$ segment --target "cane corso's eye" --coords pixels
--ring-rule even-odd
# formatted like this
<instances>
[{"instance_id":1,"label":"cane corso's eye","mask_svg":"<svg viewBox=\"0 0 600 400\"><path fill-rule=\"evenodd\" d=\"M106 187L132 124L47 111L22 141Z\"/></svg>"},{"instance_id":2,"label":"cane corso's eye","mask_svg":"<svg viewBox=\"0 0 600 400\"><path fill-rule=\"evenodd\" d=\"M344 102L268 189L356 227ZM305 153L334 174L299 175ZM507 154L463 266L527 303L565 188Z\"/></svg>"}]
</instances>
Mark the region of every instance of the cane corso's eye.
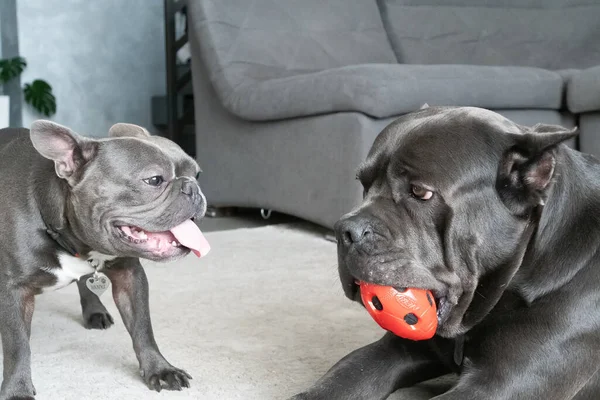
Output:
<instances>
[{"instance_id":1,"label":"cane corso's eye","mask_svg":"<svg viewBox=\"0 0 600 400\"><path fill-rule=\"evenodd\" d=\"M160 176L156 175L158 176L153 176L149 178L144 179L143 181L147 184L151 186L159 186L164 182L164 178L161 176Z\"/></svg>"},{"instance_id":2,"label":"cane corso's eye","mask_svg":"<svg viewBox=\"0 0 600 400\"><path fill-rule=\"evenodd\" d=\"M361 173L357 173L355 177L355 179L360 181L360 182L363 187L363 199L366 198L367 194L369 190L369 187L362 178L360 174Z\"/></svg>"},{"instance_id":3,"label":"cane corso's eye","mask_svg":"<svg viewBox=\"0 0 600 400\"><path fill-rule=\"evenodd\" d=\"M421 200L425 201L431 199L433 195L433 192L421 186L417 185L411 185L411 191L413 196L418 199Z\"/></svg>"}]
</instances>

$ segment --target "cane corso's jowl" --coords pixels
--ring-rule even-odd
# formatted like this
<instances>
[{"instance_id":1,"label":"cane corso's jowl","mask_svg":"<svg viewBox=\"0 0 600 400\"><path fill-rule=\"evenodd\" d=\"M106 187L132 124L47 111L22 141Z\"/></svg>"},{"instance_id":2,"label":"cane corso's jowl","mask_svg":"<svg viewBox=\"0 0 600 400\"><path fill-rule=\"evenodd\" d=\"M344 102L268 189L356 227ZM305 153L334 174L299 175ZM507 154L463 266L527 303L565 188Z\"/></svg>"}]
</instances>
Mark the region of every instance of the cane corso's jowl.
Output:
<instances>
[{"instance_id":1,"label":"cane corso's jowl","mask_svg":"<svg viewBox=\"0 0 600 400\"><path fill-rule=\"evenodd\" d=\"M112 294L125 325L130 334L143 378L151 389L181 389L190 385L188 373L171 365L161 354L154 339L148 305L148 281L138 258L165 261L180 258L193 251L199 256L206 254L210 247L192 219L204 216L206 201L195 178L199 170L197 163L175 144L165 138L152 136L143 128L129 124L116 124L110 129L109 137L96 140L79 136L67 128L47 121L35 121L30 129L0 129L0 170L3 176L0 191L0 331L3 354L3 376L0 399L33 399L35 392L31 375L31 358L29 342L35 295L46 290L57 289L76 281L80 293L84 324L87 328L104 329L113 324L113 320L97 296L112 283Z\"/></svg>"},{"instance_id":2,"label":"cane corso's jowl","mask_svg":"<svg viewBox=\"0 0 600 400\"><path fill-rule=\"evenodd\" d=\"M351 299L360 301L356 280L391 286L431 289L437 300L439 326L435 338L417 343L387 334L379 341L347 355L308 391L295 398L320 400L383 399L396 390L448 373L457 373L457 384L433 398L437 400L541 399L545 400L600 399L600 254L600 164L596 159L573 150L564 143L576 135L576 131L550 125L520 126L491 111L475 108L431 107L402 117L380 133L357 175L364 188L364 202L337 223L339 273L345 293Z\"/></svg>"}]
</instances>

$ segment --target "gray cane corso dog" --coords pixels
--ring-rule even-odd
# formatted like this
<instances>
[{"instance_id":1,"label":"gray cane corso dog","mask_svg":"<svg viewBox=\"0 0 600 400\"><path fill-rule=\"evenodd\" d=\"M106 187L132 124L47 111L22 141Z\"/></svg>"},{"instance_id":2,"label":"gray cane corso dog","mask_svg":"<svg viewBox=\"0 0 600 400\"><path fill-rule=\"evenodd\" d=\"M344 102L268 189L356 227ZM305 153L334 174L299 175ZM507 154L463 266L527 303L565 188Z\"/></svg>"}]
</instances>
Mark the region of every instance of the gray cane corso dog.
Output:
<instances>
[{"instance_id":1,"label":"gray cane corso dog","mask_svg":"<svg viewBox=\"0 0 600 400\"><path fill-rule=\"evenodd\" d=\"M416 342L385 334L381 340L357 350L342 359L311 388L294 399L315 400L385 399L393 392L445 374L456 373L457 383L433 399L438 400L600 399L600 197L600 165L597 159L570 149L564 142L576 135L576 131L549 125L521 126L493 112L476 108L432 107L404 116L387 127L377 138L365 162L359 168L357 176L364 188L364 202L335 225L338 243L339 274L346 296L360 302L356 280L385 285L431 289L437 299L439 328L432 340Z\"/></svg>"},{"instance_id":2,"label":"gray cane corso dog","mask_svg":"<svg viewBox=\"0 0 600 400\"><path fill-rule=\"evenodd\" d=\"M113 320L87 281L96 270L104 273L112 284L112 294L125 325L130 334L143 378L150 388L159 391L163 388L178 390L189 385L190 376L186 372L171 365L161 354L154 339L148 307L148 282L138 258L160 261L174 260L192 252L203 256L210 248L192 219L204 216L206 202L195 177L199 171L197 163L172 142L163 138L149 135L146 130L136 125L116 124L110 130L108 138L95 140L79 136L66 127L46 121L37 121L28 129L0 129L0 170L3 178L0 193L0 328L3 354L3 376L0 399L33 399L35 391L31 376L31 358L29 342L35 295L43 291L57 289L78 280L84 323L87 328L104 329L113 324Z\"/></svg>"}]
</instances>

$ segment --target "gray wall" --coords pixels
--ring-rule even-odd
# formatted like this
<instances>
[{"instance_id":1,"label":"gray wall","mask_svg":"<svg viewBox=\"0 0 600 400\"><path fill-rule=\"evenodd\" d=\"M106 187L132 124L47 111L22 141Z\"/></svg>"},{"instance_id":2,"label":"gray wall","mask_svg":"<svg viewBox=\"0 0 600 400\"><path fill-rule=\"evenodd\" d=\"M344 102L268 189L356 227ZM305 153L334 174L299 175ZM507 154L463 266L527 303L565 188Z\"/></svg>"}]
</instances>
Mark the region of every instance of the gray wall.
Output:
<instances>
[{"instance_id":1,"label":"gray wall","mask_svg":"<svg viewBox=\"0 0 600 400\"><path fill-rule=\"evenodd\" d=\"M11 58L19 55L18 42L17 11L16 0L0 0L0 57L5 58ZM21 106L22 92L20 84L20 77L17 77L2 86L1 90L2 94L10 96L10 109L9 116L10 126L21 126L22 114Z\"/></svg>"},{"instance_id":2,"label":"gray wall","mask_svg":"<svg viewBox=\"0 0 600 400\"><path fill-rule=\"evenodd\" d=\"M150 102L151 96L165 94L165 74L163 0L17 0L18 29L20 54L27 59L28 66L20 82L25 83L38 78L47 80L53 87L57 100L57 112L51 119L85 135L104 136L111 125L117 122L129 122L145 126L152 132ZM34 120L42 117L23 105L23 125L28 126Z\"/></svg>"}]
</instances>

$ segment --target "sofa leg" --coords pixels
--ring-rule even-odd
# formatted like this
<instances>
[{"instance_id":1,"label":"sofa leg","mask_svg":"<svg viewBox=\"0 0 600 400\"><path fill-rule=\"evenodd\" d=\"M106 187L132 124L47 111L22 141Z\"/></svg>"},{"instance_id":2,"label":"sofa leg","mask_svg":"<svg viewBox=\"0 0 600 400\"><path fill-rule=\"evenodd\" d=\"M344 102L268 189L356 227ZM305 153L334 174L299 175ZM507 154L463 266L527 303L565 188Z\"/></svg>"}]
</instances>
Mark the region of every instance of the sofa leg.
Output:
<instances>
[{"instance_id":1,"label":"sofa leg","mask_svg":"<svg viewBox=\"0 0 600 400\"><path fill-rule=\"evenodd\" d=\"M211 218L217 218L228 217L233 215L236 213L236 209L232 207L222 207L208 206L206 211L205 216Z\"/></svg>"},{"instance_id":2,"label":"sofa leg","mask_svg":"<svg viewBox=\"0 0 600 400\"><path fill-rule=\"evenodd\" d=\"M261 208L260 212L261 216L264 220L268 220L271 217L272 211L271 209L265 209Z\"/></svg>"},{"instance_id":3,"label":"sofa leg","mask_svg":"<svg viewBox=\"0 0 600 400\"><path fill-rule=\"evenodd\" d=\"M324 235L325 240L332 242L337 243L337 239L335 235L336 234L332 232L328 232L324 234Z\"/></svg>"}]
</instances>

